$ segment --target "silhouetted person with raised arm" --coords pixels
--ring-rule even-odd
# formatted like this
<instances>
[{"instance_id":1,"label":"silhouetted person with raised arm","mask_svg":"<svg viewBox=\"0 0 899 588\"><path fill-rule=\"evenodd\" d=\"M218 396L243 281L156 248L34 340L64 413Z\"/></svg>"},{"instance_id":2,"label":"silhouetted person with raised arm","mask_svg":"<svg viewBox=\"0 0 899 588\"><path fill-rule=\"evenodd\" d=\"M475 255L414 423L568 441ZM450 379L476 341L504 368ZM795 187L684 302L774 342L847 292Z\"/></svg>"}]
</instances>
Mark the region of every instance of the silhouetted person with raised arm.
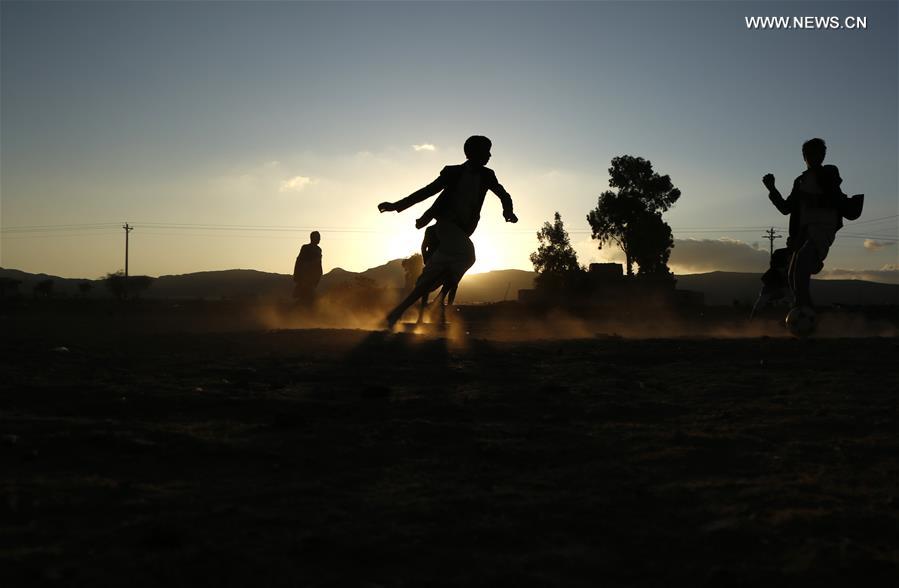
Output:
<instances>
[{"instance_id":1,"label":"silhouetted person with raised arm","mask_svg":"<svg viewBox=\"0 0 899 588\"><path fill-rule=\"evenodd\" d=\"M502 203L504 219L508 222L517 222L511 197L498 181L494 172L485 166L491 157L492 142L485 136L472 136L465 141L464 150L467 160L464 164L444 167L437 179L407 197L395 202L382 202L378 206L380 212L393 211L400 212L432 196L440 194L432 207L416 221L416 227L420 229L429 224L432 219L436 221L433 235L437 244L413 290L387 317L387 323L391 327L398 321L406 310L419 299L445 283L458 284L464 274L475 262L475 250L470 238L477 226L485 197L488 189L497 195Z\"/></svg>"},{"instance_id":2,"label":"silhouetted person with raised arm","mask_svg":"<svg viewBox=\"0 0 899 588\"><path fill-rule=\"evenodd\" d=\"M802 174L795 179L790 194L785 199L776 188L774 175L768 173L763 178L763 183L769 191L769 199L782 214L790 215L787 245L788 254L777 255L783 250L778 250L772 257L772 271L776 262L781 263L789 257L787 273L788 283L794 295L794 305L812 307L810 292L810 277L823 269L824 261L835 238L836 233L843 225L842 218L853 220L860 216L863 202L863 194L848 198L841 189L842 180L835 165L823 165L826 152L826 144L821 138L815 138L803 143L802 152L807 168Z\"/></svg>"},{"instance_id":3,"label":"silhouetted person with raised arm","mask_svg":"<svg viewBox=\"0 0 899 588\"><path fill-rule=\"evenodd\" d=\"M295 284L293 294L298 306L309 307L314 303L315 291L323 275L322 266L322 251L319 245L321 239L319 231L313 231L310 235L310 242L302 246L295 262L293 276Z\"/></svg>"}]
</instances>

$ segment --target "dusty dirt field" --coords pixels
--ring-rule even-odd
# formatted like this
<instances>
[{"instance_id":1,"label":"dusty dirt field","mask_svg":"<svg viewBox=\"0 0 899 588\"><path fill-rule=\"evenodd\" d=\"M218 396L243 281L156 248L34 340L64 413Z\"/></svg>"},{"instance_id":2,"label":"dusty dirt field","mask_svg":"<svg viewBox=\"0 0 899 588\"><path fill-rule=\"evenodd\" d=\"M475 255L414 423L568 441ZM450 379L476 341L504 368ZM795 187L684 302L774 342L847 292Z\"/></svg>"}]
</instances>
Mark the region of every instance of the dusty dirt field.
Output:
<instances>
[{"instance_id":1,"label":"dusty dirt field","mask_svg":"<svg viewBox=\"0 0 899 588\"><path fill-rule=\"evenodd\" d=\"M340 330L298 330L180 333L110 324L89 329L5 320L0 357L0 586L437 586L892 585L899 573L899 411L896 339L682 338L636 340L614 337L522 342Z\"/></svg>"}]
</instances>

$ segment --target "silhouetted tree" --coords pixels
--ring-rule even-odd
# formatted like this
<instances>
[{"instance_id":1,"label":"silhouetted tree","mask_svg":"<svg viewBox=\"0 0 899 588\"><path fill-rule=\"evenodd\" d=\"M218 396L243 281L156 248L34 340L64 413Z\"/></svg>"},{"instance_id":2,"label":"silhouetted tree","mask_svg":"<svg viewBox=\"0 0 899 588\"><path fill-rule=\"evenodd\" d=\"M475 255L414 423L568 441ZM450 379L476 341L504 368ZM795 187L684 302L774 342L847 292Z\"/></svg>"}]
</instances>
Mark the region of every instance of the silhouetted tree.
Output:
<instances>
[{"instance_id":1,"label":"silhouetted tree","mask_svg":"<svg viewBox=\"0 0 899 588\"><path fill-rule=\"evenodd\" d=\"M537 233L538 249L529 256L537 276L535 280L537 287L546 287L552 285L560 285L567 281L567 278L582 271L559 212L555 212L553 223L545 222L542 228Z\"/></svg>"},{"instance_id":2,"label":"silhouetted tree","mask_svg":"<svg viewBox=\"0 0 899 588\"><path fill-rule=\"evenodd\" d=\"M638 264L638 276L662 279L674 279L667 265L674 244L671 228L662 218L661 214L657 212L645 212L629 225L629 247L633 260Z\"/></svg>"},{"instance_id":3,"label":"silhouetted tree","mask_svg":"<svg viewBox=\"0 0 899 588\"><path fill-rule=\"evenodd\" d=\"M35 297L41 297L48 298L53 295L54 283L54 279L46 279L37 283L33 288L33 293Z\"/></svg>"},{"instance_id":4,"label":"silhouetted tree","mask_svg":"<svg viewBox=\"0 0 899 588\"><path fill-rule=\"evenodd\" d=\"M90 282L86 281L81 281L83 282L78 283L77 287L79 292L82 296L86 296L93 290L93 286Z\"/></svg>"},{"instance_id":5,"label":"silhouetted tree","mask_svg":"<svg viewBox=\"0 0 899 588\"><path fill-rule=\"evenodd\" d=\"M610 243L617 245L625 255L627 274L633 276L633 257L628 229L639 211L638 203L634 200L611 191L605 191L599 196L597 207L588 213L587 218L592 230L592 238L599 241L599 249Z\"/></svg>"},{"instance_id":6,"label":"silhouetted tree","mask_svg":"<svg viewBox=\"0 0 899 588\"><path fill-rule=\"evenodd\" d=\"M680 190L674 187L668 175L660 175L653 171L651 162L642 158L625 155L613 158L609 170L610 178L609 185L618 191L605 191L599 196L596 208L586 216L592 230L592 238L599 241L599 248L611 243L619 246L625 255L628 276L632 276L635 250L639 249L645 261L651 262L656 256L646 254L646 243L662 243L662 238L640 238L644 231L661 234L653 214L661 221L661 213L668 210L680 197Z\"/></svg>"}]
</instances>

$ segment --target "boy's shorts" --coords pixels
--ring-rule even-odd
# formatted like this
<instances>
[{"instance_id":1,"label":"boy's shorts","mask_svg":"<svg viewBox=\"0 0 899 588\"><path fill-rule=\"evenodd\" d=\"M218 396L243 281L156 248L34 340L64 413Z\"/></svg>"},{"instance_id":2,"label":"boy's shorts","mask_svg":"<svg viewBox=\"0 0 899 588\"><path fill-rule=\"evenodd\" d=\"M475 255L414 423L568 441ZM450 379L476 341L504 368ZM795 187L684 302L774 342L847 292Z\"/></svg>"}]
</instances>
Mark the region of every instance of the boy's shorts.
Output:
<instances>
[{"instance_id":1,"label":"boy's shorts","mask_svg":"<svg viewBox=\"0 0 899 588\"><path fill-rule=\"evenodd\" d=\"M417 283L422 284L430 284L434 287L447 282L457 283L465 273L475 262L475 252L473 244L465 232L450 222L439 222L435 227L437 234L438 243L435 251L429 258Z\"/></svg>"}]
</instances>

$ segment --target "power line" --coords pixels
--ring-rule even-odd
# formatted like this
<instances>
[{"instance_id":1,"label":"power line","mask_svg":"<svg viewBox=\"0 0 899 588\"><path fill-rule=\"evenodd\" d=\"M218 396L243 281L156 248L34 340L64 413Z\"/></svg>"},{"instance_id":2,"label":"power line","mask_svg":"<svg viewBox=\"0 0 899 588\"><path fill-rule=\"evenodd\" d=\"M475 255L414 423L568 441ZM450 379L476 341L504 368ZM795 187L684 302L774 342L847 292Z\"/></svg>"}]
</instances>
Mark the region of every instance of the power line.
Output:
<instances>
[{"instance_id":1,"label":"power line","mask_svg":"<svg viewBox=\"0 0 899 588\"><path fill-rule=\"evenodd\" d=\"M330 231L334 232L339 231L378 232L387 230L376 227L333 227L311 226L267 225L239 225L188 223L138 223L142 226L154 228L185 228L217 230L233 229L238 230L269 230L290 231L309 230ZM755 225L753 226L708 226L686 227L673 227L674 230L689 231L755 231L768 228L764 225ZM567 232L591 232L591 229L572 229ZM532 232L532 229L518 229L527 232Z\"/></svg>"},{"instance_id":2,"label":"power line","mask_svg":"<svg viewBox=\"0 0 899 588\"><path fill-rule=\"evenodd\" d=\"M843 237L850 238L856 238L876 240L891 240L896 241L898 236L886 236L868 235L846 234L842 234L842 235L838 233L837 238Z\"/></svg>"},{"instance_id":3,"label":"power line","mask_svg":"<svg viewBox=\"0 0 899 588\"><path fill-rule=\"evenodd\" d=\"M63 224L39 225L28 225L7 227L2 230L31 229L47 228L51 229L55 228L78 227L110 226L114 226L119 223L109 222L104 223L97 222L93 223L85 223Z\"/></svg>"},{"instance_id":4,"label":"power line","mask_svg":"<svg viewBox=\"0 0 899 588\"><path fill-rule=\"evenodd\" d=\"M897 215L893 215L860 221L850 221L853 226L858 225L876 222L883 221L891 219L899 218L899 214L895 214Z\"/></svg>"},{"instance_id":5,"label":"power line","mask_svg":"<svg viewBox=\"0 0 899 588\"><path fill-rule=\"evenodd\" d=\"M170 232L163 233L159 232L151 233L157 235L211 237L227 238L236 237L263 238L281 238L292 239L297 237L289 233L295 233L295 231L281 231L245 229L222 229L210 230L204 233L188 233L183 231L191 229L177 229L170 227L152 227L157 229ZM61 232L50 233L43 231L9 233L0 234L0 238L6 239L27 238L54 238L76 236L92 236L116 234L107 230L88 233L80 232L79 233ZM308 230L317 230L322 233L336 235L390 235L395 233L391 230L369 229L343 230L313 229ZM674 234L687 235L714 235L756 232L753 230L741 230L737 231L727 230L685 231L674 229ZM536 229L524 229L522 230L507 230L493 232L499 235L531 235L536 233ZM591 230L572 230L567 233L574 235L591 235ZM204 230L195 227L193 231Z\"/></svg>"},{"instance_id":6,"label":"power line","mask_svg":"<svg viewBox=\"0 0 899 588\"><path fill-rule=\"evenodd\" d=\"M29 227L25 228L15 227L0 229L0 233L5 234L31 233L38 232L42 233L53 232L85 231L86 230L107 230L115 228L117 224L96 224L94 225L76 225L64 227L47 227L43 228L37 227Z\"/></svg>"},{"instance_id":7,"label":"power line","mask_svg":"<svg viewBox=\"0 0 899 588\"><path fill-rule=\"evenodd\" d=\"M166 232L142 231L138 234L141 238L146 236L161 237L190 237L230 239L265 239L288 240L296 240L297 236L282 234L267 234L261 235L255 234L232 234L220 233L216 234L202 233Z\"/></svg>"},{"instance_id":8,"label":"power line","mask_svg":"<svg viewBox=\"0 0 899 588\"><path fill-rule=\"evenodd\" d=\"M111 231L84 233L66 233L58 234L32 233L5 235L0 236L4 240L12 240L27 239L42 238L53 239L75 237L107 237L111 235L121 235L117 230L115 231Z\"/></svg>"},{"instance_id":9,"label":"power line","mask_svg":"<svg viewBox=\"0 0 899 588\"><path fill-rule=\"evenodd\" d=\"M140 226L156 228L215 230L266 230L289 231L315 230L336 232L340 231L353 232L377 232L385 230L377 227L352 227L279 225L222 224L218 223L185 223L163 222L138 222ZM40 231L96 229L111 228L119 223L98 223L8 226L0 228L0 232ZM746 231L763 229L767 227L761 225L745 226L716 226L696 226L674 227L675 230L686 231ZM590 229L572 229L577 232L590 232ZM533 229L520 229L529 232Z\"/></svg>"},{"instance_id":10,"label":"power line","mask_svg":"<svg viewBox=\"0 0 899 588\"><path fill-rule=\"evenodd\" d=\"M272 231L303 231L318 230L322 232L351 232L366 233L389 232L388 230L374 227L335 227L280 225L220 224L214 223L179 223L157 222L141 222L140 225L151 228L180 230L184 229L205 230ZM116 222L96 222L94 223L80 223L10 226L0 228L0 233L6 234L36 232L76 231L93 230L106 230L118 226ZM742 225L738 226L700 226L672 227L672 230L679 232L749 232L768 229L769 227L759 225L753 226ZM889 215L882 217L851 222L848 226L852 227L865 224L886 222L892 219L896 219L899 215ZM591 229L569 229L568 233L591 233ZM507 232L532 232L536 229L520 229Z\"/></svg>"}]
</instances>

